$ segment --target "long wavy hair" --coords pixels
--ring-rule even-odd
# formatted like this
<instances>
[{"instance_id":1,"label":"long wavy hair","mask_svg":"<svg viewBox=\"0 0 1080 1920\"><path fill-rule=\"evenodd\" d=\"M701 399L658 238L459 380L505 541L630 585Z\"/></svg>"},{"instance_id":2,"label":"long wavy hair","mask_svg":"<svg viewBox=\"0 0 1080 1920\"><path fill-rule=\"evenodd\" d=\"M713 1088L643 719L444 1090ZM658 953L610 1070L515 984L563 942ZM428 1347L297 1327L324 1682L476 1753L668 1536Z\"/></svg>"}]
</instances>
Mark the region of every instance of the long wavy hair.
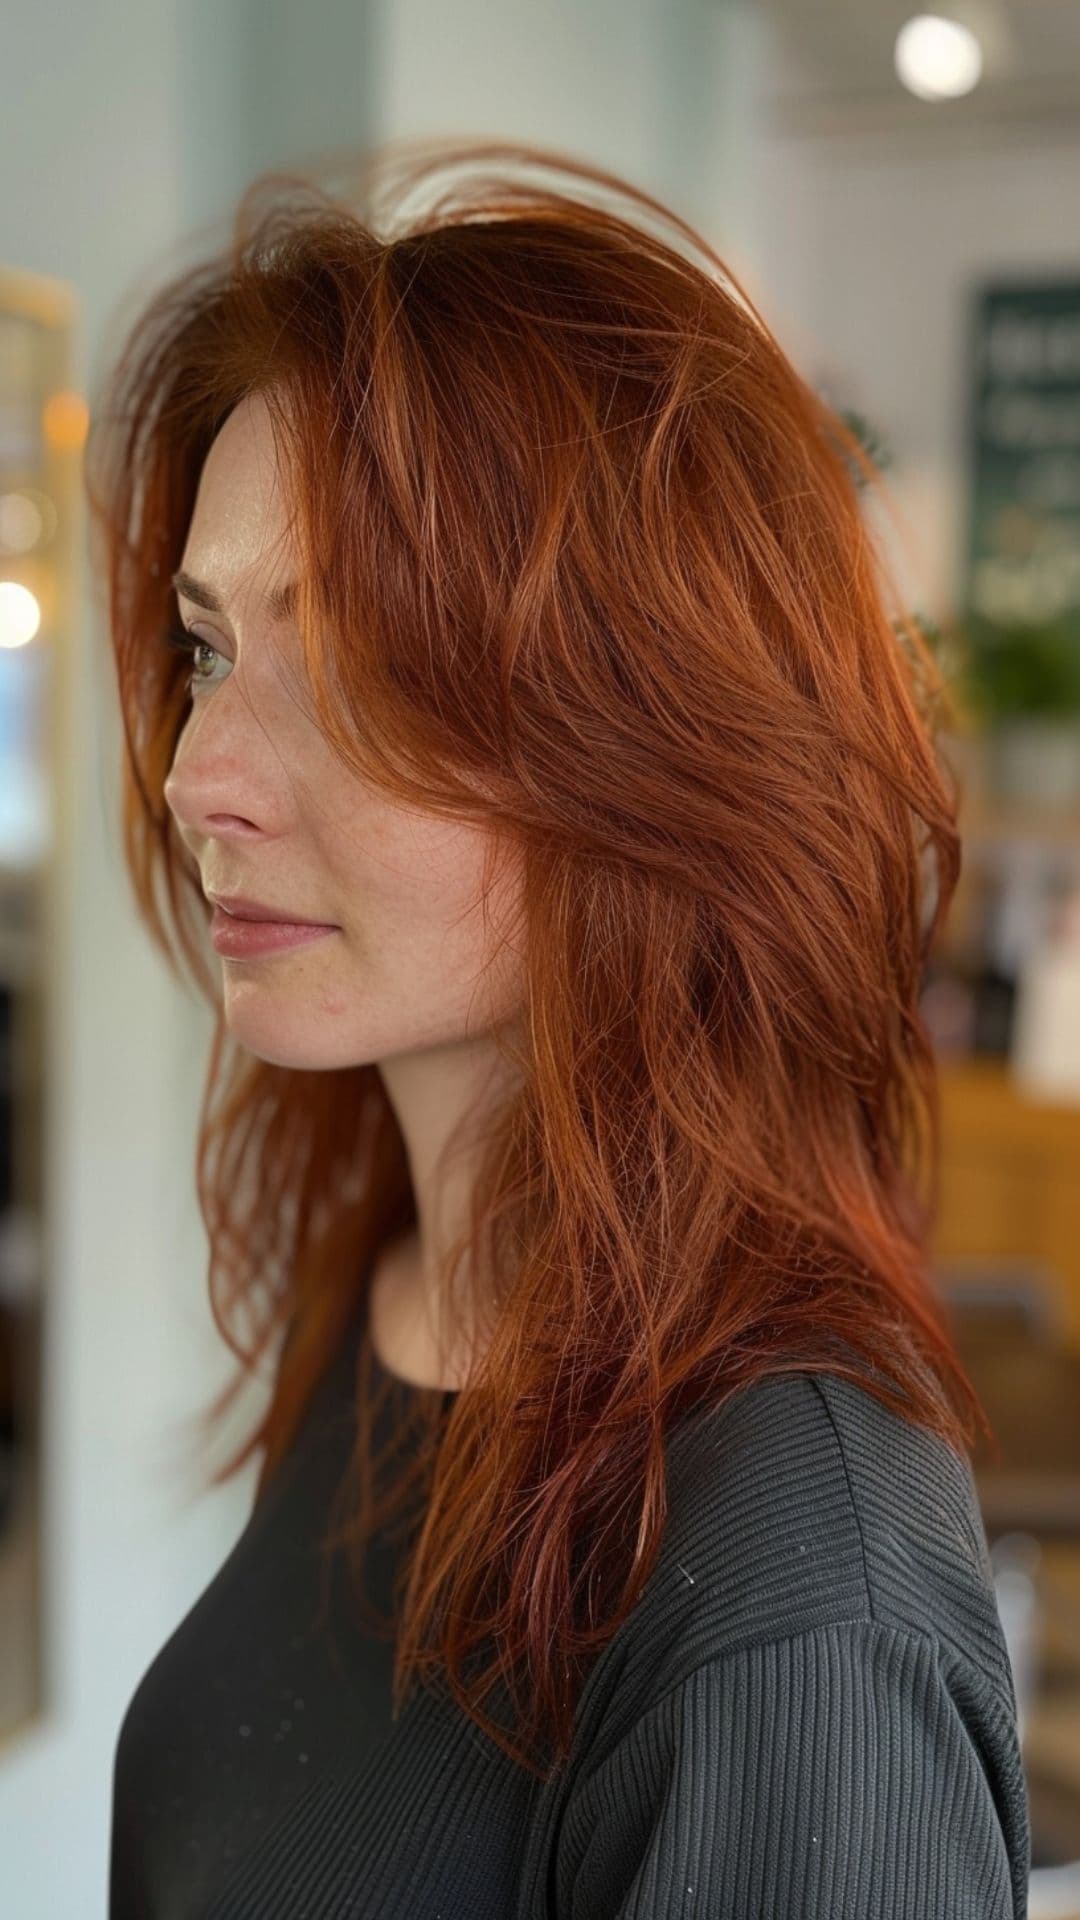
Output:
<instances>
[{"instance_id":1,"label":"long wavy hair","mask_svg":"<svg viewBox=\"0 0 1080 1920\"><path fill-rule=\"evenodd\" d=\"M389 146L362 160L347 194L316 173L262 175L245 191L220 249L146 296L93 409L85 475L123 713L123 845L141 917L177 974L183 957L217 1015L200 1120L195 1179L210 1246L210 1309L241 1366L203 1418L213 1428L269 1346L277 1353L264 1416L207 1484L220 1484L261 1449L260 1500L368 1289L376 1254L417 1218L403 1141L375 1063L311 1072L253 1059L224 1032L205 898L162 795L190 702L183 662L163 641L178 619L173 587L204 457L231 409L255 392L269 404L301 568L297 617L317 721L345 764L404 803L481 823L521 853L525 1008L514 1092L487 1120L467 1231L454 1250L461 1301L491 1306L491 1338L450 1406L436 1390L412 1396L428 1439L375 1495L365 1351L356 1375L356 1439L338 1533L359 1568L369 1532L418 1492L396 1623L395 1714L411 1681L440 1674L465 1713L530 1771L565 1757L586 1667L626 1618L654 1567L665 1519L665 1450L672 1423L768 1374L812 1368L847 1377L963 1452L988 1424L932 1286L930 1242L938 1201L939 1100L933 1047L919 1013L922 974L960 874L959 783L937 741L953 696L917 619L902 607L864 511L882 474L838 413L797 373L741 284L693 227L618 177L550 150L484 143ZM473 166L409 213L404 199L463 161ZM483 1708L500 1681L513 1708L509 1729Z\"/></svg>"}]
</instances>

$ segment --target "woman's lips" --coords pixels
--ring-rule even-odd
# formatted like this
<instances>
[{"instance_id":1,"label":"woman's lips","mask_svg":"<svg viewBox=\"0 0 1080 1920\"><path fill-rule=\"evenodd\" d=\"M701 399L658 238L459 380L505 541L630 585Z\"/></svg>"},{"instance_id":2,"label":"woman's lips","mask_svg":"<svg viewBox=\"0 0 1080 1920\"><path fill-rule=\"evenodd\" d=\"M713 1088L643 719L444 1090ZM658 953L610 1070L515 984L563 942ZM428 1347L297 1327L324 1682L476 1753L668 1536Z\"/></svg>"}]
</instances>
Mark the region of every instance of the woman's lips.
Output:
<instances>
[{"instance_id":1,"label":"woman's lips","mask_svg":"<svg viewBox=\"0 0 1080 1920\"><path fill-rule=\"evenodd\" d=\"M211 939L216 951L227 957L245 958L282 951L313 942L340 930L336 926L286 922L247 920L230 914L219 906L215 906L210 923Z\"/></svg>"}]
</instances>

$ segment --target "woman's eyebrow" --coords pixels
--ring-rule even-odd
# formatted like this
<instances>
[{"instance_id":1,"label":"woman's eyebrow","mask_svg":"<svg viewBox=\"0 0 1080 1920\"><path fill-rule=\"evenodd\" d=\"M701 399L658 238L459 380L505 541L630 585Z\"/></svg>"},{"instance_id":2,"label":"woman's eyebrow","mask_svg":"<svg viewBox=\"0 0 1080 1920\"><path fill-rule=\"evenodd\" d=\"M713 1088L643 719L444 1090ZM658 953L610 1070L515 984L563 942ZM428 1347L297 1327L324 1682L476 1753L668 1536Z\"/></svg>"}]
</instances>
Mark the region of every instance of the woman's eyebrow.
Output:
<instances>
[{"instance_id":1,"label":"woman's eyebrow","mask_svg":"<svg viewBox=\"0 0 1080 1920\"><path fill-rule=\"evenodd\" d=\"M226 611L220 596L211 588L182 569L172 575L171 583L178 594L207 610L220 613ZM291 616L295 608L296 584L292 582L271 590L264 597L264 605L273 620L281 620Z\"/></svg>"}]
</instances>

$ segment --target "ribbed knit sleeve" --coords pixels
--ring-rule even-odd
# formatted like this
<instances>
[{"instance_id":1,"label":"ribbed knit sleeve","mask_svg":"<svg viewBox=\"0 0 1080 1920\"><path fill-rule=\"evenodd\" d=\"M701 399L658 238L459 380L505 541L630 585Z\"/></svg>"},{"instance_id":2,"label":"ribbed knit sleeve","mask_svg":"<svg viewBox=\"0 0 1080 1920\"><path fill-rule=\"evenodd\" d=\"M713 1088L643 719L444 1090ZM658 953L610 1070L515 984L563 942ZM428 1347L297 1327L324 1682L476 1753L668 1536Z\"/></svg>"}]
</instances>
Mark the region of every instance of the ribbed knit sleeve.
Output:
<instances>
[{"instance_id":1,"label":"ribbed knit sleeve","mask_svg":"<svg viewBox=\"0 0 1080 1920\"><path fill-rule=\"evenodd\" d=\"M1003 1775L983 1755L987 1745L1010 1750L1010 1711L973 1667L930 1635L868 1621L846 1621L751 1644L708 1659L657 1701L578 1787L566 1810L557 1871L559 1920L874 1920L1024 1920L1027 1912L1026 1801L1019 1761Z\"/></svg>"}]
</instances>

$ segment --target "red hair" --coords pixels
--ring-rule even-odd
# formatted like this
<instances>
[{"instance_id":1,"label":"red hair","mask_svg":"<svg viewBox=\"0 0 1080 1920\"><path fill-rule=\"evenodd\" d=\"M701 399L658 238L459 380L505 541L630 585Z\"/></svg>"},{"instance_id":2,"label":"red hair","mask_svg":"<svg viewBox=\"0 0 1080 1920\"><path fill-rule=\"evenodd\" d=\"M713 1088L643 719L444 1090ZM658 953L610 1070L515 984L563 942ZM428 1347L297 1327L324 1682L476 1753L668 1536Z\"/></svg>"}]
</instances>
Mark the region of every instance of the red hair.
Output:
<instances>
[{"instance_id":1,"label":"red hair","mask_svg":"<svg viewBox=\"0 0 1080 1920\"><path fill-rule=\"evenodd\" d=\"M179 657L162 643L202 462L229 412L249 393L266 396L293 511L302 585L297 617L319 723L346 763L405 802L481 822L522 852L526 1032L515 1096L491 1118L461 1254L472 1301L494 1303L490 1342L442 1425L432 1418L422 1513L397 1635L396 1704L412 1676L444 1672L462 1708L523 1766L542 1736L564 1755L586 1665L630 1611L654 1565L665 1517L664 1446L672 1422L770 1373L814 1368L849 1378L962 1451L988 1422L952 1344L930 1273L940 1127L934 1055L918 1009L923 970L960 874L956 781L934 742L945 685L917 622L899 606L858 495L881 475L842 421L794 369L740 284L692 227L611 174L545 151L485 142L414 157L402 187L461 159L497 162L382 230L309 176L265 175L243 195L228 246L148 299L123 346L94 419L86 467L124 717L124 848L141 915L175 971L182 951L218 1015L200 1123L196 1185L211 1247L211 1312L242 1367L208 1414L215 1422L277 1332L284 1333L265 1417L209 1483L219 1484L262 1448L259 1500L365 1291L377 1251L416 1219L404 1145L375 1064L301 1072L232 1051L205 939L209 908L162 797L188 704ZM362 1394L346 1537L358 1552L370 1520L367 1411ZM557 169L624 196L625 213L513 176L516 163ZM513 1688L518 1739L480 1707L501 1673ZM702 265L640 215L660 215L702 253ZM463 1663L486 1646L494 1658L466 1688ZM245 1345L230 1324L243 1304L254 1330Z\"/></svg>"}]
</instances>

